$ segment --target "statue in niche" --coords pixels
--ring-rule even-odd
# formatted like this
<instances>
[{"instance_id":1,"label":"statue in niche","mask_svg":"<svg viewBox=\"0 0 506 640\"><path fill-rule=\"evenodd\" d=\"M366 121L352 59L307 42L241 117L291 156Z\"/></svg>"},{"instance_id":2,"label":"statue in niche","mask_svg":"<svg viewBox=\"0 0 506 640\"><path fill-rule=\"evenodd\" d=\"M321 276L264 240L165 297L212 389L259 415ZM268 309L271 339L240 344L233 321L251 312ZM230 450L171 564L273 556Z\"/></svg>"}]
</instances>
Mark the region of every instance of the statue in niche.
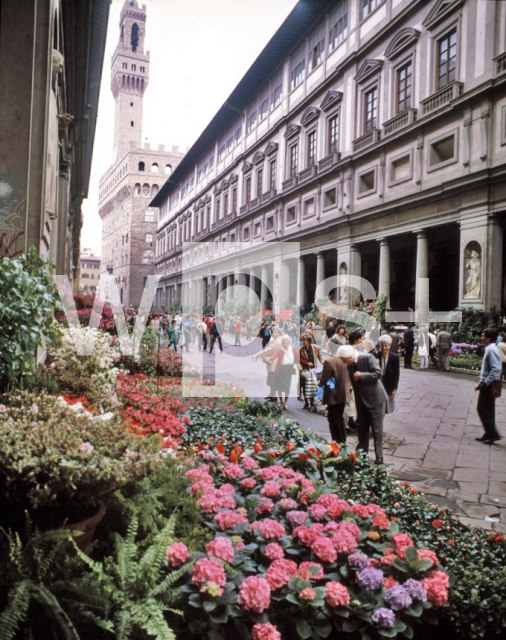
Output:
<instances>
[{"instance_id":1,"label":"statue in niche","mask_svg":"<svg viewBox=\"0 0 506 640\"><path fill-rule=\"evenodd\" d=\"M479 252L476 250L471 250L471 259L466 263L465 268L467 272L466 287L466 291L463 299L476 299L481 297L481 262Z\"/></svg>"},{"instance_id":2,"label":"statue in niche","mask_svg":"<svg viewBox=\"0 0 506 640\"><path fill-rule=\"evenodd\" d=\"M279 274L276 273L274 278L273 293L274 300L273 301L276 306L276 310L277 309L280 303L280 281Z\"/></svg>"},{"instance_id":3,"label":"statue in niche","mask_svg":"<svg viewBox=\"0 0 506 640\"><path fill-rule=\"evenodd\" d=\"M349 294L347 272L347 268L345 263L342 263L339 272L339 303L345 304L347 305L349 301Z\"/></svg>"}]
</instances>

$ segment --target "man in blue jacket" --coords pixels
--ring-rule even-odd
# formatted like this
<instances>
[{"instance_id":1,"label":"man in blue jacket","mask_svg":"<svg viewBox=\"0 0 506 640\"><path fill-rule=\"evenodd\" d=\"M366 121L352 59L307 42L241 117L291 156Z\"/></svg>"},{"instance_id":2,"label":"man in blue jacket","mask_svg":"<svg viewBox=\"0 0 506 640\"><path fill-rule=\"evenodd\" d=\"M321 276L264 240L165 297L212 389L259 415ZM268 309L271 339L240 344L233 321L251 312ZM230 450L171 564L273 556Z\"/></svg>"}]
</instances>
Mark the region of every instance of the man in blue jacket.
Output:
<instances>
[{"instance_id":1,"label":"man in blue jacket","mask_svg":"<svg viewBox=\"0 0 506 640\"><path fill-rule=\"evenodd\" d=\"M496 345L496 341L498 336L498 330L494 328L487 328L482 333L481 340L485 347L485 351L482 363L480 375L478 383L474 389L479 391L477 407L477 411L484 428L485 432L482 437L476 438L476 440L488 445L490 445L502 438L496 428L495 417L495 398L497 397L493 392L494 387L501 384L501 380L502 362L500 353Z\"/></svg>"}]
</instances>

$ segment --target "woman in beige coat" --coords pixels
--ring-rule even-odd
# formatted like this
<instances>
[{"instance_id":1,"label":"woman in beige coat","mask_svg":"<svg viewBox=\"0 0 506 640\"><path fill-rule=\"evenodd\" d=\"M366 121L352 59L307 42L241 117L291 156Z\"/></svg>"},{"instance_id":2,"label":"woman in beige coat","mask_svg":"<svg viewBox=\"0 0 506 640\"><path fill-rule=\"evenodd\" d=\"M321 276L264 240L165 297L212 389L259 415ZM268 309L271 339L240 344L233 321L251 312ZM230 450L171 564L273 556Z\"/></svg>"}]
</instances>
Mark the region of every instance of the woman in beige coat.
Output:
<instances>
[{"instance_id":1,"label":"woman in beige coat","mask_svg":"<svg viewBox=\"0 0 506 640\"><path fill-rule=\"evenodd\" d=\"M277 352L282 347L281 336L281 332L278 327L274 327L272 333L271 339L267 345L258 355L254 356L256 360L261 359L267 363L267 378L266 382L269 387L269 395L264 399L269 399L275 402L277 402L276 392L274 388L275 384L275 367L276 365L275 361L269 361L269 358Z\"/></svg>"}]
</instances>

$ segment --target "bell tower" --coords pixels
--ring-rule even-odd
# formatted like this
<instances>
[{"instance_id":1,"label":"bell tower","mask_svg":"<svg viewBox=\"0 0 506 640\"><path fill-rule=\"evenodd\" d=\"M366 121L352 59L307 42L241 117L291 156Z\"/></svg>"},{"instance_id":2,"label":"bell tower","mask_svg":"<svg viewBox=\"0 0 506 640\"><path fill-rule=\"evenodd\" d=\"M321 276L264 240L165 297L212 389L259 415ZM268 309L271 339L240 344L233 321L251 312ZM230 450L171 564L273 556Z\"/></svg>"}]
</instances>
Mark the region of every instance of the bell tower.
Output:
<instances>
[{"instance_id":1,"label":"bell tower","mask_svg":"<svg viewBox=\"0 0 506 640\"><path fill-rule=\"evenodd\" d=\"M115 101L114 162L128 149L132 142L136 148L141 148L142 140L142 110L143 96L149 81L149 52L144 53L144 47L146 16L146 5L137 4L137 0L126 0L120 15L120 35L118 44L112 57L111 74L111 88Z\"/></svg>"}]
</instances>

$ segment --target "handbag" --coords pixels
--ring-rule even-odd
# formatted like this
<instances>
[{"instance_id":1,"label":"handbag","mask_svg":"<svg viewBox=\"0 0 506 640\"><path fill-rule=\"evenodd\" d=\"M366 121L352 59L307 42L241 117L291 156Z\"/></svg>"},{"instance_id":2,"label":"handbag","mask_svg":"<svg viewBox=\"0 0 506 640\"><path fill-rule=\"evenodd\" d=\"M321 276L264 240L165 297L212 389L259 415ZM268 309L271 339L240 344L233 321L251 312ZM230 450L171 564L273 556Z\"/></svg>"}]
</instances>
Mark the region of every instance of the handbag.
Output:
<instances>
[{"instance_id":1,"label":"handbag","mask_svg":"<svg viewBox=\"0 0 506 640\"><path fill-rule=\"evenodd\" d=\"M499 378L499 380L495 380L490 383L488 387L488 393L489 397L495 399L495 398L499 398L501 396L502 388L502 382Z\"/></svg>"}]
</instances>

